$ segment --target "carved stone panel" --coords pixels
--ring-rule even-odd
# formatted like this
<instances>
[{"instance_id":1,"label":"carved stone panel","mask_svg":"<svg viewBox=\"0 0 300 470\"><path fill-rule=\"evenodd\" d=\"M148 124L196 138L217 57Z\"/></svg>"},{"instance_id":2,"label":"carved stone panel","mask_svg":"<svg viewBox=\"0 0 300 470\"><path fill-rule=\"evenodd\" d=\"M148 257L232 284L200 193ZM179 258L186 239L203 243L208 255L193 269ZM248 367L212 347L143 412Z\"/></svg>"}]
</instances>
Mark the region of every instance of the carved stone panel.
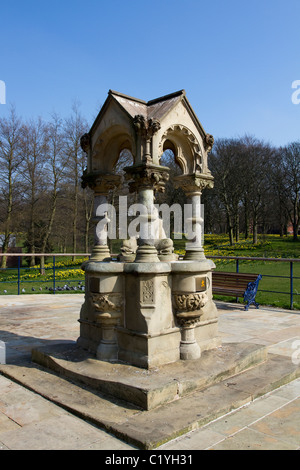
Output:
<instances>
[{"instance_id":1,"label":"carved stone panel","mask_svg":"<svg viewBox=\"0 0 300 470\"><path fill-rule=\"evenodd\" d=\"M201 309L205 306L208 301L208 295L204 292L199 292L195 293L187 293L173 294L173 301L176 319L181 326L188 326L193 325L198 322L200 317L202 313Z\"/></svg>"},{"instance_id":2,"label":"carved stone panel","mask_svg":"<svg viewBox=\"0 0 300 470\"><path fill-rule=\"evenodd\" d=\"M205 293L189 293L187 294L174 294L173 296L175 304L175 307L176 311L193 311L198 310L204 307L204 306L208 300L207 294Z\"/></svg>"},{"instance_id":3,"label":"carved stone panel","mask_svg":"<svg viewBox=\"0 0 300 470\"><path fill-rule=\"evenodd\" d=\"M121 294L109 294L91 293L91 299L93 307L99 312L104 312L117 311L121 309L123 304L123 299Z\"/></svg>"},{"instance_id":4,"label":"carved stone panel","mask_svg":"<svg viewBox=\"0 0 300 470\"><path fill-rule=\"evenodd\" d=\"M151 279L147 280L145 280L141 282L141 303L144 304L154 304L154 281Z\"/></svg>"}]
</instances>

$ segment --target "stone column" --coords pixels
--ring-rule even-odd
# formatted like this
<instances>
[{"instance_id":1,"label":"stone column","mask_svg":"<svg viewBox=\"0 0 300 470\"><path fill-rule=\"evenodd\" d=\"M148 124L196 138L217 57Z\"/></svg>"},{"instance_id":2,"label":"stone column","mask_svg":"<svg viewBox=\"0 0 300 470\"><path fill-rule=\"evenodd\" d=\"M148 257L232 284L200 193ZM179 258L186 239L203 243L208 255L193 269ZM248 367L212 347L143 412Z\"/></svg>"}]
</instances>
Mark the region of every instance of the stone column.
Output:
<instances>
[{"instance_id":1,"label":"stone column","mask_svg":"<svg viewBox=\"0 0 300 470\"><path fill-rule=\"evenodd\" d=\"M181 293L173 294L173 300L176 320L181 329L180 354L180 358L183 360L198 359L201 355L201 350L195 338L195 328L203 312L202 308L207 304L208 297L206 292L187 292L185 293Z\"/></svg>"},{"instance_id":2,"label":"stone column","mask_svg":"<svg viewBox=\"0 0 300 470\"><path fill-rule=\"evenodd\" d=\"M129 187L130 191L138 193L138 202L143 208L141 215L139 216L140 224L140 236L138 240L138 247L135 260L137 262L159 262L157 250L155 246L154 222L157 217L154 210L154 191L163 191L165 183L169 176L168 169L152 163L153 162L152 153L152 140L153 136L160 128L159 120L149 119L142 115L136 115L133 122L134 124L138 144L137 145L138 164L125 168L127 179L131 180Z\"/></svg>"},{"instance_id":3,"label":"stone column","mask_svg":"<svg viewBox=\"0 0 300 470\"><path fill-rule=\"evenodd\" d=\"M189 240L186 244L186 251L184 259L189 260L197 260L201 259L205 257L204 252L202 245L202 229L204 220L201 213L201 191L194 190L196 191L187 192L188 204L190 204L191 217L189 218L187 226L190 233L188 233L188 240Z\"/></svg>"},{"instance_id":4,"label":"stone column","mask_svg":"<svg viewBox=\"0 0 300 470\"><path fill-rule=\"evenodd\" d=\"M112 293L106 294L98 293L100 294L91 293L92 300L92 304L95 309L95 318L96 322L101 328L101 339L97 349L96 355L98 359L106 361L113 361L118 359L118 345L116 333L116 329L122 317L123 301L123 295L118 293Z\"/></svg>"},{"instance_id":5,"label":"stone column","mask_svg":"<svg viewBox=\"0 0 300 470\"><path fill-rule=\"evenodd\" d=\"M107 204L107 196L104 194L99 194L95 191L94 201L93 222L95 226L94 235L94 245L91 256L91 261L103 261L110 258L110 251L108 245L108 223L111 221L108 217L108 212L101 211L101 215L99 214L101 207L105 207Z\"/></svg>"},{"instance_id":6,"label":"stone column","mask_svg":"<svg viewBox=\"0 0 300 470\"><path fill-rule=\"evenodd\" d=\"M185 360L198 359L201 355L201 351L199 346L195 339L195 332L194 325L183 325L181 329L180 353L180 359Z\"/></svg>"},{"instance_id":7,"label":"stone column","mask_svg":"<svg viewBox=\"0 0 300 470\"><path fill-rule=\"evenodd\" d=\"M186 244L186 251L184 259L194 261L205 259L204 250L202 244L203 231L204 221L203 214L201 214L201 198L202 190L206 187L213 187L213 178L209 175L202 175L193 174L189 175L181 175L175 178L175 187L181 187L184 191L187 197L189 206L189 213L183 215L188 218L185 222L187 226L188 233L187 235L188 241Z\"/></svg>"},{"instance_id":8,"label":"stone column","mask_svg":"<svg viewBox=\"0 0 300 470\"><path fill-rule=\"evenodd\" d=\"M140 224L140 235L138 241L138 248L136 254L135 262L159 262L158 253L155 244L155 236L154 223L157 218L157 214L154 210L154 191L163 191L165 184L169 177L168 168L152 164L147 163L125 168L127 179L130 179L129 186L130 192L136 192L138 195L138 202L141 206L141 215L139 216Z\"/></svg>"},{"instance_id":9,"label":"stone column","mask_svg":"<svg viewBox=\"0 0 300 470\"><path fill-rule=\"evenodd\" d=\"M153 231L154 213L153 215L154 195L153 188L151 188L147 187L140 187L138 194L138 203L145 208L145 212L140 215L141 224L140 225L140 236L138 242L138 247L135 262L158 262L159 260L157 251L155 245L155 239Z\"/></svg>"},{"instance_id":10,"label":"stone column","mask_svg":"<svg viewBox=\"0 0 300 470\"><path fill-rule=\"evenodd\" d=\"M94 234L94 245L91 256L91 261L101 261L110 260L110 251L108 245L108 224L110 221L108 217L108 212L104 209L107 204L107 198L109 191L119 186L122 178L118 175L106 174L95 172L96 173L84 174L82 178L82 186L84 187L89 186L94 192L94 200L93 221L95 225Z\"/></svg>"}]
</instances>

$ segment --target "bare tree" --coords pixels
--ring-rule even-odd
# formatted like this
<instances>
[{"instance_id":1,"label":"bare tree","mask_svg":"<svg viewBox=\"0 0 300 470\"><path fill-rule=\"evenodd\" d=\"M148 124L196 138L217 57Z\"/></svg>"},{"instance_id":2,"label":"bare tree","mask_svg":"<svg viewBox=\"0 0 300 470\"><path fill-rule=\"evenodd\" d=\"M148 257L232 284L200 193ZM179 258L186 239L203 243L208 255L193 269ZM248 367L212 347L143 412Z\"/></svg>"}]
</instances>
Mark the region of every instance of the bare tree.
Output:
<instances>
[{"instance_id":1,"label":"bare tree","mask_svg":"<svg viewBox=\"0 0 300 470\"><path fill-rule=\"evenodd\" d=\"M214 192L222 203L226 214L228 231L230 244L234 244L234 232L236 235L236 240L238 240L239 232L239 211L241 203L242 194L243 178L240 162L241 150L240 141L233 139L220 139L215 143L213 152L210 157L210 167L215 180L215 188Z\"/></svg>"},{"instance_id":2,"label":"bare tree","mask_svg":"<svg viewBox=\"0 0 300 470\"><path fill-rule=\"evenodd\" d=\"M62 120L60 118L57 114L53 114L50 122L47 127L47 156L44 167L44 175L47 182L47 204L44 205L46 214L46 220L41 248L42 253L46 252L53 229L58 203L59 196L64 177L65 167L66 162L64 137ZM44 273L44 256L41 259L41 269Z\"/></svg>"},{"instance_id":3,"label":"bare tree","mask_svg":"<svg viewBox=\"0 0 300 470\"><path fill-rule=\"evenodd\" d=\"M274 225L279 225L279 232L281 237L287 234L287 228L290 217L289 211L290 207L290 202L289 193L286 182L287 178L285 167L281 162L282 158L282 152L280 149L276 149L276 154L273 159L271 164L270 171L270 178L272 183L273 191L273 208L272 212L276 219Z\"/></svg>"},{"instance_id":4,"label":"bare tree","mask_svg":"<svg viewBox=\"0 0 300 470\"><path fill-rule=\"evenodd\" d=\"M293 142L281 150L282 159L282 163L284 171L284 175L286 190L288 195L289 203L289 214L291 222L293 226L293 237L294 241L298 241L298 235L300 223L300 142Z\"/></svg>"},{"instance_id":5,"label":"bare tree","mask_svg":"<svg viewBox=\"0 0 300 470\"><path fill-rule=\"evenodd\" d=\"M81 185L80 179L82 174L83 163L86 157L80 146L80 139L83 134L87 132L87 123L80 113L78 104L76 102L72 108L72 114L65 122L64 128L65 140L65 150L67 158L66 169L66 173L69 182L72 187L71 194L73 210L72 211L72 219L73 253L76 253L77 247L77 233L79 196Z\"/></svg>"},{"instance_id":6,"label":"bare tree","mask_svg":"<svg viewBox=\"0 0 300 470\"><path fill-rule=\"evenodd\" d=\"M22 163L21 147L20 147L22 132L22 123L20 119L17 115L14 107L11 107L9 118L4 118L0 120L0 164L1 166L0 181L2 195L1 200L1 215L0 217L2 228L4 232L4 239L2 248L3 253L7 252L10 236L12 232L13 220L13 213L16 195L18 190L17 185L19 183L21 174L20 168ZM6 268L6 257L1 257L1 268Z\"/></svg>"},{"instance_id":7,"label":"bare tree","mask_svg":"<svg viewBox=\"0 0 300 470\"><path fill-rule=\"evenodd\" d=\"M256 244L258 240L258 227L264 221L263 217L265 212L265 203L269 191L272 190L270 176L271 161L274 156L274 149L267 144L251 136L246 136L241 139L240 159L241 158L240 166L243 179L243 200L245 201L248 213L247 220L251 220L253 233L253 243Z\"/></svg>"},{"instance_id":8,"label":"bare tree","mask_svg":"<svg viewBox=\"0 0 300 470\"><path fill-rule=\"evenodd\" d=\"M42 196L45 184L43 171L45 163L45 159L47 151L47 130L46 125L40 118L35 121L31 121L23 126L21 143L23 160L24 167L22 184L24 196L27 200L28 216L28 225L26 245L28 246L30 253L34 253L39 249L37 239L40 239L40 234L36 235L37 225L37 221L40 216L38 215L40 198ZM30 257L30 264L35 266L35 256Z\"/></svg>"}]
</instances>

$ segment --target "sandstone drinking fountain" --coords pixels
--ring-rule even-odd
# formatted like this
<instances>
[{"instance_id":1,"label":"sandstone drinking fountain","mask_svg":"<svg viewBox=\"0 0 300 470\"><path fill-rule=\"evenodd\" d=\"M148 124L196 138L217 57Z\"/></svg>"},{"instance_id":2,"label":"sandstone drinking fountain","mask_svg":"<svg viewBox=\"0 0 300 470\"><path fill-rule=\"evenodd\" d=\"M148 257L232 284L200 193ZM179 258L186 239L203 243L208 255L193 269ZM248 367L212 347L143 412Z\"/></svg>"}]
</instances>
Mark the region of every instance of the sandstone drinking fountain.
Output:
<instances>
[{"instance_id":1,"label":"sandstone drinking fountain","mask_svg":"<svg viewBox=\"0 0 300 470\"><path fill-rule=\"evenodd\" d=\"M222 342L218 332L218 312L212 297L212 270L216 267L211 260L206 259L202 245L203 233L203 214L201 210L201 194L204 189L213 187L213 178L207 166L208 155L213 145L213 137L206 133L186 98L185 91L181 91L147 102L109 90L107 99L89 132L82 137L81 144L87 155L87 167L82 179L84 186L89 186L94 192L95 241L90 258L82 267L85 272L85 297L79 314L79 338L75 341L45 345L32 350L32 361L59 375L65 383L61 399L64 406L91 418L108 429L151 448L153 435L149 437L149 426L141 425L140 416L134 407L147 412L161 406L166 414L168 405L197 391L213 387L219 382L229 411L235 406L224 380L265 362L268 356L267 347L255 344ZM181 260L174 252L173 242L164 222L168 217L155 203L157 193L164 190L170 176L169 168L162 165L162 156L167 149L171 150L182 173L173 178L174 186L183 190L187 198L184 233L187 240L185 253ZM164 439L175 438L176 419L171 426L158 424L158 413L148 418L157 435L157 428L164 428ZM133 163L124 167L125 179L129 196L124 196L124 178L115 168L123 151L130 152ZM118 254L111 253L109 240L118 234L123 243ZM117 414L106 419L102 407L112 400ZM181 432L189 427L189 417L180 411L184 424L176 431ZM77 385L76 398L69 394L68 379ZM110 202L112 194L114 202L118 193L118 212ZM208 410L215 395L206 394ZM100 391L99 411L93 404ZM126 418L128 410L134 411L131 420ZM227 406L221 403L219 407L222 413ZM121 415L116 400L121 400ZM55 397L61 394L61 390L55 390ZM130 196L134 203L127 207ZM183 401L183 409L187 409L187 401ZM115 224L117 211L119 225ZM88 388L89 406L86 400ZM201 408L199 417L206 406ZM120 415L125 421L120 423Z\"/></svg>"},{"instance_id":2,"label":"sandstone drinking fountain","mask_svg":"<svg viewBox=\"0 0 300 470\"><path fill-rule=\"evenodd\" d=\"M82 137L81 144L87 155L87 168L83 176L83 186L89 186L94 192L95 243L90 260L83 267L86 277L85 300L80 313L80 334L77 344L91 352L101 361L118 361L148 369L172 362L199 358L202 351L219 346L217 309L212 299L211 272L214 267L213 262L205 258L202 242L201 194L204 189L213 187L213 178L208 168L207 156L213 146L213 137L205 132L187 99L185 92L181 91L147 102L112 91L108 92L108 97L89 132ZM192 236L186 246L186 253L181 261L175 254L172 240L165 235L158 212L154 207L156 193L164 190L169 177L169 168L160 164L161 156L166 149L171 149L182 173L174 179L175 187L183 189L188 199L190 211L189 225ZM140 231L137 237L126 237L117 260L112 259L108 246L109 222L109 212L106 207L109 190L121 188L122 178L113 171L123 149L132 152L133 164L124 168L125 176L130 193L136 193L138 204L146 210L139 217Z\"/></svg>"}]
</instances>

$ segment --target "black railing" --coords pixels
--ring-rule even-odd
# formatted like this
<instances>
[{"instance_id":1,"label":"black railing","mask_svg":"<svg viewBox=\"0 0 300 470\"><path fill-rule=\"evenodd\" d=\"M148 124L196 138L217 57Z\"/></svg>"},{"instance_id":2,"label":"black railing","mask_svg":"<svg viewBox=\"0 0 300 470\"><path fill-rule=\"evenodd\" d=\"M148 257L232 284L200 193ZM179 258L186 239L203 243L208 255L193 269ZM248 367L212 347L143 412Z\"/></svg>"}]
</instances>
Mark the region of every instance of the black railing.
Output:
<instances>
[{"instance_id":1,"label":"black railing","mask_svg":"<svg viewBox=\"0 0 300 470\"><path fill-rule=\"evenodd\" d=\"M16 274L13 276L14 280L6 280L4 276L0 280L0 285L4 283L17 283L17 295L22 294L22 283L46 283L51 285L47 290L48 293L55 293L62 290L79 290L68 286L69 284L82 283L84 278L84 271L81 276L77 278L73 276L69 278L65 277L61 280L57 277L57 271L61 271L64 269L57 264L57 258L70 257L87 258L91 255L88 253L69 253L65 254L57 253L53 254L9 253L5 254L0 254L0 256L13 257L17 257L17 266L13 268L6 268L1 271L9 272L13 270ZM261 273L263 277L289 279L289 290L285 291L267 290L259 288L257 292L262 292L289 295L289 305L290 309L294 309L294 297L300 295L300 292L295 292L294 285L294 281L300 279L300 277L294 275L294 264L300 262L299 258L277 258L253 257L206 255L207 258L215 260L222 260L235 261L235 271L239 273L240 267L240 263L244 261L258 262L258 261L279 263L277 262L289 263L289 276L279 275L274 275ZM34 257L39 258L52 258L52 266L46 263L42 268L40 264L34 267L23 267L22 258ZM32 272L34 270L42 270L46 273L52 273L46 282L41 275L40 279L28 279L24 280L21 275L22 271ZM77 270L77 269L71 261L70 264L65 266L65 269ZM57 286L65 282L64 288ZM4 292L0 289L0 295Z\"/></svg>"},{"instance_id":2,"label":"black railing","mask_svg":"<svg viewBox=\"0 0 300 470\"><path fill-rule=\"evenodd\" d=\"M41 287L41 284L47 284L46 293L52 293L54 294L59 291L70 290L78 290L76 286L70 286L73 284L82 283L84 278L84 271L79 278L66 276L62 279L56 278L57 271L74 271L80 269L80 265L76 267L71 261L63 267L57 265L57 258L67 257L88 258L91 254L81 253L66 253L48 254L17 253L7 253L5 254L0 254L1 257L5 256L8 258L17 258L16 266L12 267L0 268L0 273L13 273L12 276L5 276L0 278L0 286L4 284L17 284L17 294L19 295L23 293L22 284L26 283L33 284L38 283ZM42 259L51 258L52 263L38 263L35 267L23 266L22 258L34 257L37 259ZM32 273L38 271L43 274L37 279L31 279ZM64 289L58 286L58 284L64 284L66 288ZM0 289L0 294L6 293L6 289L4 290ZM22 276L21 272L25 272L25 280ZM32 287L31 293L36 290ZM40 291L44 288L40 287Z\"/></svg>"}]
</instances>

